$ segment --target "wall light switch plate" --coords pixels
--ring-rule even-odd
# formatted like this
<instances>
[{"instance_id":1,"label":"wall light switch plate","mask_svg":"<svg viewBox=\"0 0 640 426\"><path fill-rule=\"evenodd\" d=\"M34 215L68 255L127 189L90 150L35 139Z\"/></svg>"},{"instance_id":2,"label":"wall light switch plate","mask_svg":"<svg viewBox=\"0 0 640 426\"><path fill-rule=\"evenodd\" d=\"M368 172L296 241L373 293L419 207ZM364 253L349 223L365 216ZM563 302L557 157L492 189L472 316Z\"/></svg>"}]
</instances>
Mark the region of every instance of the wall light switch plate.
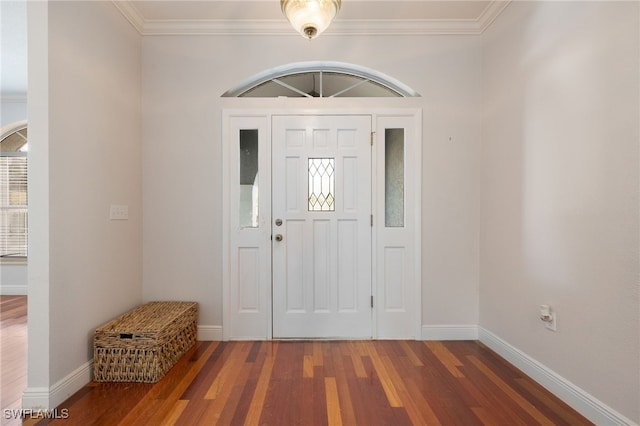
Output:
<instances>
[{"instance_id":1,"label":"wall light switch plate","mask_svg":"<svg viewBox=\"0 0 640 426\"><path fill-rule=\"evenodd\" d=\"M110 220L128 220L128 205L111 205L110 208L110 214L109 216Z\"/></svg>"}]
</instances>

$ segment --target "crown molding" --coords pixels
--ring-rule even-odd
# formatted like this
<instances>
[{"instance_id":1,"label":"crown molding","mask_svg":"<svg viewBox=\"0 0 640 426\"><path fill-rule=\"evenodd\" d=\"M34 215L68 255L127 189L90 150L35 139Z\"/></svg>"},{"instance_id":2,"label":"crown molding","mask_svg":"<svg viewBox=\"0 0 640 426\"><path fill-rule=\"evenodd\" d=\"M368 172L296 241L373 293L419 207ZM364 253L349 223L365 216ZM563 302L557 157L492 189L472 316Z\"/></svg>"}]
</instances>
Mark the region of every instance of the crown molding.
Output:
<instances>
[{"instance_id":1,"label":"crown molding","mask_svg":"<svg viewBox=\"0 0 640 426\"><path fill-rule=\"evenodd\" d=\"M492 1L476 19L455 19L447 20L435 19L395 20L344 20L336 19L327 31L323 32L323 37L331 36L364 35L370 36L381 35L475 35L482 34L509 4L511 0ZM130 0L112 0L117 8L140 34L144 36L165 35L217 35L221 36L236 35L275 35L299 37L298 33L292 30L287 20L194 20L190 19L178 20L173 19L153 20L146 20Z\"/></svg>"},{"instance_id":2,"label":"crown molding","mask_svg":"<svg viewBox=\"0 0 640 426\"><path fill-rule=\"evenodd\" d=\"M130 0L112 0L112 3L141 35L144 35L145 27L145 21L143 17L138 10L133 4Z\"/></svg>"},{"instance_id":3,"label":"crown molding","mask_svg":"<svg viewBox=\"0 0 640 426\"><path fill-rule=\"evenodd\" d=\"M289 35L291 32L291 26L286 22L270 20L188 20L147 20L144 25L144 30L140 33L145 36L164 35L216 35L220 36L237 35ZM294 30L293 34L299 36Z\"/></svg>"},{"instance_id":4,"label":"crown molding","mask_svg":"<svg viewBox=\"0 0 640 426\"><path fill-rule=\"evenodd\" d=\"M335 21L331 24L330 28L323 33L323 36L332 35L361 35L374 36L378 35L382 36L397 35L450 35L481 34L481 27L476 20L419 20L363 20Z\"/></svg>"},{"instance_id":5,"label":"crown molding","mask_svg":"<svg viewBox=\"0 0 640 426\"><path fill-rule=\"evenodd\" d=\"M505 9L511 2L513 0L506 0L504 1L492 1L479 16L477 20L479 27L480 33L482 33L491 26L491 25L495 20Z\"/></svg>"}]
</instances>

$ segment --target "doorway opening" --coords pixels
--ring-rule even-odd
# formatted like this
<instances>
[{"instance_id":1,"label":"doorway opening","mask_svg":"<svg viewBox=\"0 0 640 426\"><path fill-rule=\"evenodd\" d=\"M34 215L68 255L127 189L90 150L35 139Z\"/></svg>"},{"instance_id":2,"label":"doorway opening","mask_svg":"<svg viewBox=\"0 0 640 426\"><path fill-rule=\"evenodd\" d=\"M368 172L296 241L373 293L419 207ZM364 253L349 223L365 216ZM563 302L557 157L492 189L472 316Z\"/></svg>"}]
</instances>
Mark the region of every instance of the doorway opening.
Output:
<instances>
[{"instance_id":1,"label":"doorway opening","mask_svg":"<svg viewBox=\"0 0 640 426\"><path fill-rule=\"evenodd\" d=\"M223 197L225 201L223 223L223 339L228 340L296 338L368 339L373 338L418 338L420 334L421 305L420 286L420 171L421 165L420 110L396 109L338 112L334 109L307 111L295 110L243 111L223 111Z\"/></svg>"}]
</instances>

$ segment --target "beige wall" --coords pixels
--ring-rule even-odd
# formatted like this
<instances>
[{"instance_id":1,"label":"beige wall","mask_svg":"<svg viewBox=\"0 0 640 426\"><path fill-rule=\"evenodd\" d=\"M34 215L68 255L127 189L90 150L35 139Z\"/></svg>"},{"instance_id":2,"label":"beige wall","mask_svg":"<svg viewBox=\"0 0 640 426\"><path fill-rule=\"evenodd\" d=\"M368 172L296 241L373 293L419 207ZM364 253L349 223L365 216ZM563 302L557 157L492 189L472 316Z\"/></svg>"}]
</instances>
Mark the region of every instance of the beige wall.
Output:
<instances>
[{"instance_id":1,"label":"beige wall","mask_svg":"<svg viewBox=\"0 0 640 426\"><path fill-rule=\"evenodd\" d=\"M402 106L423 108L423 268L423 325L478 324L478 167L481 128L480 123L480 36L436 37L341 37L323 36L311 42L293 34L289 37L276 36L244 37L174 36L145 37L143 41L144 189L144 300L167 298L192 299L200 303L200 325L222 326L222 186L221 111L226 107L296 108ZM258 72L284 64L313 60L348 62L380 71L406 84L422 94L422 98L381 100L363 99L260 100L220 98L221 94Z\"/></svg>"},{"instance_id":2,"label":"beige wall","mask_svg":"<svg viewBox=\"0 0 640 426\"><path fill-rule=\"evenodd\" d=\"M638 290L639 256L639 70L638 2L603 3L593 2L513 2L483 37L483 120L480 315L480 325L635 422L640 421L640 307ZM550 304L558 313L557 333L547 331L539 318L539 304Z\"/></svg>"}]
</instances>

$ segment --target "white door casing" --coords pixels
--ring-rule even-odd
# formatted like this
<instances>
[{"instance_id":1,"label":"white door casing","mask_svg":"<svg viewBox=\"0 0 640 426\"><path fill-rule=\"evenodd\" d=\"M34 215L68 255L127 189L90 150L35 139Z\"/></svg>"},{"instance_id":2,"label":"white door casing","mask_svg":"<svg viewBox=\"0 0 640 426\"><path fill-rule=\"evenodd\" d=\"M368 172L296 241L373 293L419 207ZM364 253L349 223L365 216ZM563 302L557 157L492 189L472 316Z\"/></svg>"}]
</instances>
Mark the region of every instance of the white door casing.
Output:
<instances>
[{"instance_id":1,"label":"white door casing","mask_svg":"<svg viewBox=\"0 0 640 426\"><path fill-rule=\"evenodd\" d=\"M301 116L273 116L272 121L272 166L273 302L273 338L372 338L371 277L371 117L363 115L335 116Z\"/></svg>"},{"instance_id":2,"label":"white door casing","mask_svg":"<svg viewBox=\"0 0 640 426\"><path fill-rule=\"evenodd\" d=\"M341 111L333 109L311 111L306 115L298 110L223 110L222 213L223 230L222 289L222 339L227 340L259 340L290 336L305 338L323 337L352 338L421 338L421 169L422 161L421 138L421 111L416 109L370 109ZM326 331L337 324L319 322L309 326L313 333L279 333L272 330L277 322L272 308L278 304L275 266L279 248L295 254L296 235L283 232L285 218L276 216L280 212L276 185L278 171L284 170L275 160L277 125L283 131L291 120L315 117L320 120L318 129L331 129L330 125L320 121L337 119L349 121L354 115L358 121L364 117L374 131L373 146L368 166L347 154L348 161L370 170L367 194L373 215L373 228L367 212L365 219L370 240L368 271L347 268L348 262L336 263L348 255L344 248L332 260L330 246L342 247L341 242L355 240L347 231L360 228L349 223L345 216L341 225L333 224L324 211L313 213L315 225L294 224L292 215L290 226L307 227L322 237L314 240L303 234L297 237L299 246L315 250L315 262L329 264L327 269L316 269L313 279L320 280L338 271L339 278L357 273L370 276L374 305L367 333L361 330L366 328L340 321L340 333ZM404 136L403 157L403 186L396 185L395 190L401 187L403 192L403 226L389 225L385 217L387 208L385 162L388 129L395 140L400 133ZM241 177L240 162L244 156L242 136L247 133L257 132L258 170L252 183L250 175ZM344 205L344 183L340 183L339 160L341 153L313 149L312 158L336 158L336 209ZM308 177L294 180L300 190L308 191ZM283 234L283 245L271 240L272 234ZM321 232L323 227L328 228L342 226L341 232ZM315 314L322 313L321 299L315 301ZM308 271L313 262L306 260L300 264ZM274 223L279 217L284 224L278 228ZM247 200L252 198L251 211L247 208ZM355 180L356 176L346 176L347 182ZM370 307L368 296L361 299ZM289 272L301 273L289 266ZM399 156L395 147L391 155ZM368 174L357 173L360 179ZM393 213L397 219L399 213L396 209ZM318 253L326 253L326 260ZM272 210L272 186L274 206Z\"/></svg>"}]
</instances>

